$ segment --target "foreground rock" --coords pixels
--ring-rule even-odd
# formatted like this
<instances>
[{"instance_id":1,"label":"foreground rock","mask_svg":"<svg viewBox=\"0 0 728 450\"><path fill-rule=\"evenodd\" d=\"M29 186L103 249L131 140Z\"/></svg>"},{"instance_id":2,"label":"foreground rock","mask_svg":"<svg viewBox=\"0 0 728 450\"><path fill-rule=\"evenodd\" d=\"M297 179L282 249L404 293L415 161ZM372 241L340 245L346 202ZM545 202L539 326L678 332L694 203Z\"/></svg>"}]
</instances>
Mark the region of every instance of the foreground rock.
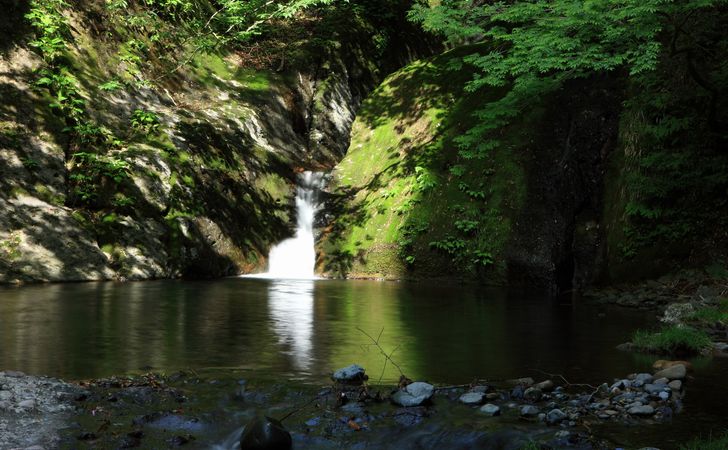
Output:
<instances>
[{"instance_id":1,"label":"foreground rock","mask_svg":"<svg viewBox=\"0 0 728 450\"><path fill-rule=\"evenodd\" d=\"M365 373L365 369L357 364L352 364L352 365L339 369L333 373L332 378L335 382L350 385L360 385L369 378Z\"/></svg>"},{"instance_id":2,"label":"foreground rock","mask_svg":"<svg viewBox=\"0 0 728 450\"><path fill-rule=\"evenodd\" d=\"M79 387L51 378L30 376L19 372L0 372L0 449L29 448L56 448L59 441L58 430L66 426L68 418L74 409L73 401L82 391Z\"/></svg>"},{"instance_id":3,"label":"foreground rock","mask_svg":"<svg viewBox=\"0 0 728 450\"><path fill-rule=\"evenodd\" d=\"M419 406L429 401L432 397L434 393L434 386L424 382L414 382L399 390L392 396L392 401L397 404L406 407L412 407Z\"/></svg>"}]
</instances>

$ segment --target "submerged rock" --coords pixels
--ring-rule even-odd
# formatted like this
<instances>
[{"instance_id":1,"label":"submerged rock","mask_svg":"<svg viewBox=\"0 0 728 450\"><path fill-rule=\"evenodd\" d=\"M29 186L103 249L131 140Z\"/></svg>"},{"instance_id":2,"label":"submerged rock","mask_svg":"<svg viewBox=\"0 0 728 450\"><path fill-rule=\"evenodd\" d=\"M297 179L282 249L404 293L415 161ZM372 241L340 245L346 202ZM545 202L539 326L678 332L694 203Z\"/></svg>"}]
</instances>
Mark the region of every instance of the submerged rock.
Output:
<instances>
[{"instance_id":1,"label":"submerged rock","mask_svg":"<svg viewBox=\"0 0 728 450\"><path fill-rule=\"evenodd\" d=\"M267 417L263 418L256 418L246 426L240 441L240 450L288 450L292 448L292 439L290 434L278 420Z\"/></svg>"},{"instance_id":2,"label":"submerged rock","mask_svg":"<svg viewBox=\"0 0 728 450\"><path fill-rule=\"evenodd\" d=\"M357 364L352 364L352 365L339 369L333 373L332 378L335 382L352 385L359 385L369 378L365 373L365 369Z\"/></svg>"},{"instance_id":3,"label":"submerged rock","mask_svg":"<svg viewBox=\"0 0 728 450\"><path fill-rule=\"evenodd\" d=\"M434 386L428 383L422 382L414 382L399 390L392 396L392 401L399 405L407 407L412 407L421 405L431 399L434 393Z\"/></svg>"},{"instance_id":4,"label":"submerged rock","mask_svg":"<svg viewBox=\"0 0 728 450\"><path fill-rule=\"evenodd\" d=\"M550 425L554 425L559 423L568 418L567 414L559 409L553 409L546 414L546 422Z\"/></svg>"},{"instance_id":5,"label":"submerged rock","mask_svg":"<svg viewBox=\"0 0 728 450\"><path fill-rule=\"evenodd\" d=\"M496 416L500 415L500 409L501 408L496 405L489 403L482 406L479 410L480 412L485 414L489 416Z\"/></svg>"}]
</instances>

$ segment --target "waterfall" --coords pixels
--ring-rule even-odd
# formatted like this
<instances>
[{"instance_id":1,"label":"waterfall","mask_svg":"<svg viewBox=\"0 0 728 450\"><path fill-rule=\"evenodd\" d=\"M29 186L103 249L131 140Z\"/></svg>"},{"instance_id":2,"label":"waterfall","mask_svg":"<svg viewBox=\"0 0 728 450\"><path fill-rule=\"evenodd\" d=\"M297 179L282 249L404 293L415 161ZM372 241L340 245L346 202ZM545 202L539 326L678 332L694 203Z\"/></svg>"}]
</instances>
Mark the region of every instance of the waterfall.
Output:
<instances>
[{"instance_id":1,"label":"waterfall","mask_svg":"<svg viewBox=\"0 0 728 450\"><path fill-rule=\"evenodd\" d=\"M315 256L313 224L318 206L318 192L322 189L324 181L324 173L307 171L298 175L298 181L295 198L297 218L297 225L294 237L285 240L274 246L270 251L268 261L268 271L257 276L268 278L304 279L314 279Z\"/></svg>"}]
</instances>

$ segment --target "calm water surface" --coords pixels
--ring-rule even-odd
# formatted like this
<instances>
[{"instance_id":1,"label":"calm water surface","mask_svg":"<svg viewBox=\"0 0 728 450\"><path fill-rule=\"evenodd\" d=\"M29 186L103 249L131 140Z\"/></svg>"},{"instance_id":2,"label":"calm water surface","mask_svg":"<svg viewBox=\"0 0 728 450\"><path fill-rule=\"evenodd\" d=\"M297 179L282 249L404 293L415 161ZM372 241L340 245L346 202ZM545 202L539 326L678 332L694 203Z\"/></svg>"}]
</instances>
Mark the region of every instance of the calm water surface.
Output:
<instances>
[{"instance_id":1,"label":"calm water surface","mask_svg":"<svg viewBox=\"0 0 728 450\"><path fill-rule=\"evenodd\" d=\"M539 294L443 284L356 281L264 280L235 278L206 282L160 281L156 282L57 284L0 289L0 368L72 379L99 377L151 367L166 370L211 367L230 367L252 369L310 381L323 381L332 370L355 362L363 365L374 380L394 381L400 374L392 365L384 368L384 358L363 332L375 337L409 377L439 383L464 383L476 378L498 379L525 376L541 377L538 371L563 374L573 382L599 383L649 368L653 358L617 351L614 346L629 339L635 328L653 326L651 315L635 310L556 302ZM684 416L669 431L679 437L716 429L728 419L728 363L724 360L696 361L695 381L690 384ZM651 430L635 429L634 434L665 433L665 426Z\"/></svg>"}]
</instances>

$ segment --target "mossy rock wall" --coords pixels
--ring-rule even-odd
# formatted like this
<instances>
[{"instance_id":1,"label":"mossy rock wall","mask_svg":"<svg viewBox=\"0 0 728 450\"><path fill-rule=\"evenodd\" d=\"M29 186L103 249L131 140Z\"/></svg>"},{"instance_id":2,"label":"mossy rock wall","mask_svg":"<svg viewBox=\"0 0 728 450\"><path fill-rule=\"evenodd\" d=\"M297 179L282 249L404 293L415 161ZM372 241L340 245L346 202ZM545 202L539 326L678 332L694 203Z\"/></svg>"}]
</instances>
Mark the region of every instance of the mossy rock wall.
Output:
<instances>
[{"instance_id":1,"label":"mossy rock wall","mask_svg":"<svg viewBox=\"0 0 728 450\"><path fill-rule=\"evenodd\" d=\"M319 267L322 273L332 276L363 278L458 278L496 284L533 284L555 289L569 289L575 284L588 284L600 276L603 249L601 221L604 164L616 141L620 87L611 79L597 79L568 86L537 103L501 132L502 145L481 159L463 160L453 139L472 126L474 110L489 98L497 98L501 92L471 94L458 89L472 75L466 70L450 70L450 60L469 48L453 50L433 59L417 61L392 75L365 101L354 124L349 152L334 171L327 211L330 221L319 244Z\"/></svg>"},{"instance_id":2,"label":"mossy rock wall","mask_svg":"<svg viewBox=\"0 0 728 450\"><path fill-rule=\"evenodd\" d=\"M27 2L14 2L0 23L4 38L0 44L0 164L0 282L136 279L171 277L214 277L263 270L269 247L293 233L293 187L297 170L331 168L348 146L348 132L361 99L387 74L410 56L429 47L405 25L401 14L384 21L362 17L331 17L332 13L323 12L316 28L291 26L287 31L260 38L272 48L293 48L292 57L261 66L248 62L244 53L234 50L183 52L181 47L162 41L174 22L150 21L143 3L130 1L129 12L140 19L132 24L109 12L104 1L78 0L62 12L71 27L64 61L84 102L89 119L120 140L102 157L124 165L127 176L117 181L110 175L100 175L93 186L93 196L82 201L71 178L78 162L73 155L85 150L70 146L63 118L50 106L54 100L36 83L44 63L29 45L33 33L22 17L28 10ZM159 123L147 131L133 127L133 119L138 112L152 113ZM393 39L389 45L376 45L366 38L378 33L391 33ZM155 32L161 41L148 38Z\"/></svg>"}]
</instances>

